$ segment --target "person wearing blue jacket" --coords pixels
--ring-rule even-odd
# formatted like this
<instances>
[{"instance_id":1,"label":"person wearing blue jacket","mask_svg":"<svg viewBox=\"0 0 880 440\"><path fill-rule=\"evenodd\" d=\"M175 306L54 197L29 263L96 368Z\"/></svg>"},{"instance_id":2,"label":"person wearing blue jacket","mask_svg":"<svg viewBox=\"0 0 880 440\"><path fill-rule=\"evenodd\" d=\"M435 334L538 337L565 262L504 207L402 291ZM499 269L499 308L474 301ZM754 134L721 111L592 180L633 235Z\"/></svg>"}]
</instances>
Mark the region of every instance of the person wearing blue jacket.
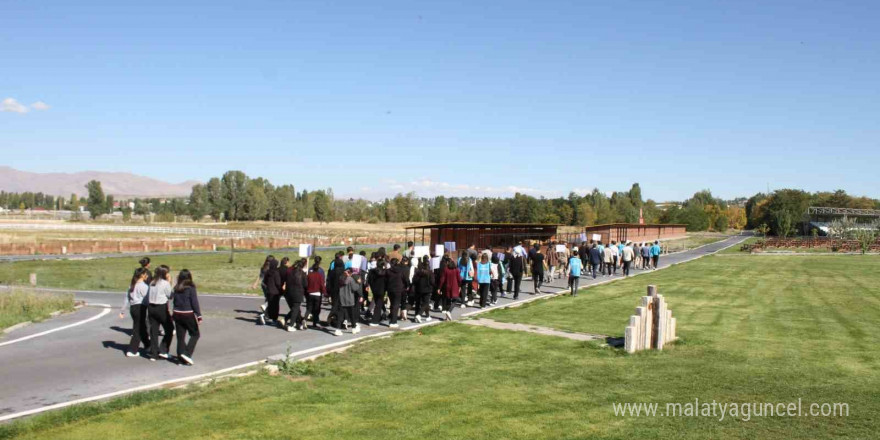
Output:
<instances>
[{"instance_id":1,"label":"person wearing blue jacket","mask_svg":"<svg viewBox=\"0 0 880 440\"><path fill-rule=\"evenodd\" d=\"M491 281L491 265L489 261L488 255L484 253L481 256L481 261L477 264L476 275L479 286L480 304L480 308L486 308L489 292L489 288Z\"/></svg>"},{"instance_id":2,"label":"person wearing blue jacket","mask_svg":"<svg viewBox=\"0 0 880 440\"><path fill-rule=\"evenodd\" d=\"M463 253L458 262L458 266L462 282L461 283L460 301L461 301L463 307L470 305L472 305L473 291L473 287L472 283L474 278L474 267L467 253Z\"/></svg>"},{"instance_id":3,"label":"person wearing blue jacket","mask_svg":"<svg viewBox=\"0 0 880 440\"><path fill-rule=\"evenodd\" d=\"M653 269L656 270L658 267L659 259L661 251L658 240L655 240L654 244L651 246L650 250Z\"/></svg>"},{"instance_id":4,"label":"person wearing blue jacket","mask_svg":"<svg viewBox=\"0 0 880 440\"><path fill-rule=\"evenodd\" d=\"M576 296L579 285L579 280L581 275L582 265L581 259L579 257L577 248L574 248L568 263L569 271L569 278L568 280L571 296Z\"/></svg>"}]
</instances>

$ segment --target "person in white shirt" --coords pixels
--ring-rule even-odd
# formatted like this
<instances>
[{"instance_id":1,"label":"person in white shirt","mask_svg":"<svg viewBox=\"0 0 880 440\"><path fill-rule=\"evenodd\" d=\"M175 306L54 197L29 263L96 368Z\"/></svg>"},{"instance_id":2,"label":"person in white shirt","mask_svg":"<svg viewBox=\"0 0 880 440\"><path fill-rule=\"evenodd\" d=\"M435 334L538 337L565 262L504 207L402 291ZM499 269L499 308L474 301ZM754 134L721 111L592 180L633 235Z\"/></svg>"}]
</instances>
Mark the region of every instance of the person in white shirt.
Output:
<instances>
[{"instance_id":1,"label":"person in white shirt","mask_svg":"<svg viewBox=\"0 0 880 440\"><path fill-rule=\"evenodd\" d=\"M623 254L621 257L623 267L622 269L624 277L629 276L630 271L630 267L634 259L634 251L631 242L627 242L625 247L623 249Z\"/></svg>"}]
</instances>

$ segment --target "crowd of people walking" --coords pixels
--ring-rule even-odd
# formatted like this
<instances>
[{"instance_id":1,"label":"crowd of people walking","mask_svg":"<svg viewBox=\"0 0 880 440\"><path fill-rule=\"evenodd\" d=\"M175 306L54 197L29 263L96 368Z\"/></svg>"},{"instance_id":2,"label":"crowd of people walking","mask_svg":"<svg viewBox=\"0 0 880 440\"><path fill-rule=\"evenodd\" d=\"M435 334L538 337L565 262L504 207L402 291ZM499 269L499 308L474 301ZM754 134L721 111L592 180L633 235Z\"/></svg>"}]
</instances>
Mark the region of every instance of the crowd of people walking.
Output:
<instances>
[{"instance_id":1,"label":"crowd of people walking","mask_svg":"<svg viewBox=\"0 0 880 440\"><path fill-rule=\"evenodd\" d=\"M278 260L271 254L265 259L254 287L261 285L265 301L260 307L259 324L279 327L290 332L313 329L325 329L338 336L348 329L353 335L361 331L361 325L378 326L384 324L391 328L398 328L401 321L428 322L434 319L430 312L441 313L444 320L452 320L454 307L485 308L496 304L499 298L519 299L523 277L531 275L535 294L541 294L545 283L567 277L570 294L576 296L581 276L599 277L629 276L634 269L656 269L661 251L659 242L647 243L589 241L577 246L552 242L545 244L524 242L517 246L510 246L502 251L488 249L479 251L472 245L455 256L448 252L438 255L416 257L413 242L407 243L406 250L395 244L390 253L383 247L367 256L365 251L356 254L353 247L337 252L325 271L320 255L313 257L311 265L306 257L293 262L287 257ZM320 319L321 305L329 302L330 312L324 321ZM280 302L283 297L290 311L285 315L280 314Z\"/></svg>"},{"instance_id":2,"label":"crowd of people walking","mask_svg":"<svg viewBox=\"0 0 880 440\"><path fill-rule=\"evenodd\" d=\"M353 334L360 333L362 325L398 328L401 321L428 322L433 320L431 313L441 313L444 320L452 320L455 307L485 308L495 305L500 298L520 299L522 278L531 276L535 295L541 295L545 284L558 279L567 279L570 295L576 296L582 276L600 277L629 276L633 270L650 270L658 267L661 250L659 243L611 242L607 245L597 240L574 245L551 242L543 244L523 242L516 246L478 251L474 244L458 253L417 257L412 241L404 249L395 244L390 252L383 247L367 256L365 251L356 254L353 247L337 252L325 271L321 256L295 259L266 256L253 287L260 286L265 297L258 313L258 323L265 326L274 326L290 332L319 328L340 337L346 330ZM119 318L127 311L132 319L132 334L125 355L137 357L141 345L150 360L171 359L169 352L173 337L177 338L177 362L183 365L193 365L193 352L200 337L201 312L195 283L191 272L183 268L173 280L170 266L161 265L152 271L150 258L144 257L133 275ZM322 321L321 314L323 304L329 304L329 313ZM288 313L281 315L281 299L286 303Z\"/></svg>"}]
</instances>

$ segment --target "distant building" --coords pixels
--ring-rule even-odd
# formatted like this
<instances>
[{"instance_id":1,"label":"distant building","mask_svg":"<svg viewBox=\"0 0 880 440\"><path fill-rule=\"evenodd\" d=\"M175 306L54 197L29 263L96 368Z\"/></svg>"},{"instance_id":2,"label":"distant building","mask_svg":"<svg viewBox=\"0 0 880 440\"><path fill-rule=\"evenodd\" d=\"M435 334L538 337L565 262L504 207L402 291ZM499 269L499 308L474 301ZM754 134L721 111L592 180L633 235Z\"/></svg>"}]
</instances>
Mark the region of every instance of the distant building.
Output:
<instances>
[{"instance_id":1,"label":"distant building","mask_svg":"<svg viewBox=\"0 0 880 440\"><path fill-rule=\"evenodd\" d=\"M593 240L597 238L604 243L624 241L641 242L645 241L664 240L674 238L680 238L686 236L686 225L682 224L643 224L621 223L608 224L585 227L584 232L587 241ZM582 236L573 239L569 236L567 241L575 243L580 241Z\"/></svg>"},{"instance_id":2,"label":"distant building","mask_svg":"<svg viewBox=\"0 0 880 440\"><path fill-rule=\"evenodd\" d=\"M433 251L433 245L455 242L457 251L463 250L473 244L479 249L485 249L498 248L518 244L524 241L544 241L556 239L558 224L498 223L443 223L409 227L406 231L413 231L408 240L425 245L431 245Z\"/></svg>"}]
</instances>

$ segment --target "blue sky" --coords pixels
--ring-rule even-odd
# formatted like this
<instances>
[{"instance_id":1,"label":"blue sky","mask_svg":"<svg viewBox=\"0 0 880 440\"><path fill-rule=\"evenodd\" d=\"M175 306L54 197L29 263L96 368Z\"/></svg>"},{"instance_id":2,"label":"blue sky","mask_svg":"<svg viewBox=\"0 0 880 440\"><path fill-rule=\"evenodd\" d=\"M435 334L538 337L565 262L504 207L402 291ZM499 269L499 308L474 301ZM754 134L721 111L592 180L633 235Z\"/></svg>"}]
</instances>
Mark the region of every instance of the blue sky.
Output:
<instances>
[{"instance_id":1,"label":"blue sky","mask_svg":"<svg viewBox=\"0 0 880 440\"><path fill-rule=\"evenodd\" d=\"M332 186L336 194L375 197L413 189L421 195L448 194L505 195L514 190L549 196L592 189L624 190L637 180L645 196L659 200L682 199L705 187L723 197L747 196L767 188L841 189L878 198L880 87L880 2L780 1L570 1L464 1L424 2L402 1L95 2L1 1L0 14L0 164L30 171L128 171L170 181L203 180L231 169L308 189Z\"/></svg>"}]
</instances>

